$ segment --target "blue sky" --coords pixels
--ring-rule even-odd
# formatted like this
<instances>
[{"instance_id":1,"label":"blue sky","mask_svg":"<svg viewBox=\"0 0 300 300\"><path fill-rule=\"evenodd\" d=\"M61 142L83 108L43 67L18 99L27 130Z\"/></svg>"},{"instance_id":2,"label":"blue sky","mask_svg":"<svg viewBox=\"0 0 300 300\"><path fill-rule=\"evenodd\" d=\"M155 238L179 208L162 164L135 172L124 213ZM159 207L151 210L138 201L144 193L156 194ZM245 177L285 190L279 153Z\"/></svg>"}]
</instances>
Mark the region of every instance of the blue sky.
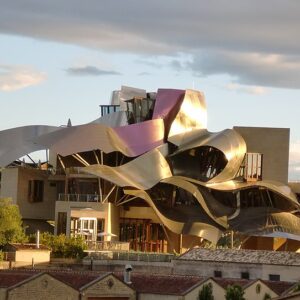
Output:
<instances>
[{"instance_id":1,"label":"blue sky","mask_svg":"<svg viewBox=\"0 0 300 300\"><path fill-rule=\"evenodd\" d=\"M0 130L13 127L34 124L58 125L65 124L70 117L74 125L88 122L99 117L99 104L109 103L111 91L119 89L121 85L133 86L153 91L159 88L194 88L205 92L208 111L208 127L210 131L217 131L235 126L291 127L290 179L300 179L300 128L299 124L300 102L300 42L297 38L299 26L300 3L292 1L246 1L242 2L235 0L221 2L215 1L190 1L184 4L180 1L152 1L142 4L136 0L112 1L62 1L54 0L46 3L37 0L19 1L12 0L1 4L0 19Z\"/></svg>"}]
</instances>

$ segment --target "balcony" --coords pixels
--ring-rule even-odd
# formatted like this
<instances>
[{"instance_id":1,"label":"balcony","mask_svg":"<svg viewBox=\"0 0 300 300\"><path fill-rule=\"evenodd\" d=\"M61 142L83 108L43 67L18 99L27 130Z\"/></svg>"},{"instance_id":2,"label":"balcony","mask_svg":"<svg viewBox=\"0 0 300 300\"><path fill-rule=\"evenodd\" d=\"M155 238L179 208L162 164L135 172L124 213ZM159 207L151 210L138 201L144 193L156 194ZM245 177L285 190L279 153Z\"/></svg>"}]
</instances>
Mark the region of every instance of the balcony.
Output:
<instances>
[{"instance_id":1,"label":"balcony","mask_svg":"<svg viewBox=\"0 0 300 300\"><path fill-rule=\"evenodd\" d=\"M110 241L88 241L86 242L88 251L129 251L130 242Z\"/></svg>"},{"instance_id":2,"label":"balcony","mask_svg":"<svg viewBox=\"0 0 300 300\"><path fill-rule=\"evenodd\" d=\"M236 177L241 178L245 181L250 182L252 182L261 181L263 177L263 154L259 153L251 153L249 152L245 154L245 157L243 162Z\"/></svg>"},{"instance_id":3,"label":"balcony","mask_svg":"<svg viewBox=\"0 0 300 300\"><path fill-rule=\"evenodd\" d=\"M66 194L60 193L58 196L58 201L75 202L100 202L100 195L94 194Z\"/></svg>"}]
</instances>

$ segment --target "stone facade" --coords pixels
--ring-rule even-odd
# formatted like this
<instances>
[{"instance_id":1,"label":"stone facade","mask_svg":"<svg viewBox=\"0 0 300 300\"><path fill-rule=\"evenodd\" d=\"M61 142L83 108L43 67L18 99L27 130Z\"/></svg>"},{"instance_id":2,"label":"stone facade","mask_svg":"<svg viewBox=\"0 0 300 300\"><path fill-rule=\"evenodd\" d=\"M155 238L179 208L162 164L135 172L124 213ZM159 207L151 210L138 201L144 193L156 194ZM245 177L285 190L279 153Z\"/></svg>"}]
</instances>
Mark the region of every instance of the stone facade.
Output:
<instances>
[{"instance_id":1,"label":"stone facade","mask_svg":"<svg viewBox=\"0 0 300 300\"><path fill-rule=\"evenodd\" d=\"M54 278L48 274L38 274L38 275L8 289L7 294L7 298L2 298L9 300L17 300L22 299L31 300L55 300L59 299L70 300L78 299L79 293L75 289L64 283Z\"/></svg>"},{"instance_id":2,"label":"stone facade","mask_svg":"<svg viewBox=\"0 0 300 300\"><path fill-rule=\"evenodd\" d=\"M134 290L114 276L112 275L105 275L103 278L97 279L86 286L80 289L82 297L81 300L87 300L91 298L95 298L100 296L109 298L110 297L116 297L125 298L129 300L133 300L136 299L136 294L135 290Z\"/></svg>"}]
</instances>

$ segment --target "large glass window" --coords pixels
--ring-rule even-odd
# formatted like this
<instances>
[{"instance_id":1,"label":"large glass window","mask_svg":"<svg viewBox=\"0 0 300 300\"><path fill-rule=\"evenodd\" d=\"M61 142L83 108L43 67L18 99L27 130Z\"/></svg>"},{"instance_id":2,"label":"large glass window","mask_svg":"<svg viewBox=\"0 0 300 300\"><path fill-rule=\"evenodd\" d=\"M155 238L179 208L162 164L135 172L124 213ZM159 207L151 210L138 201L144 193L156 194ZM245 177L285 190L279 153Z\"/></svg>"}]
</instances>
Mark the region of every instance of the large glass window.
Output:
<instances>
[{"instance_id":1,"label":"large glass window","mask_svg":"<svg viewBox=\"0 0 300 300\"><path fill-rule=\"evenodd\" d=\"M260 153L246 153L245 162L245 172L244 176L247 181L253 181L262 180L262 171L263 155Z\"/></svg>"},{"instance_id":2,"label":"large glass window","mask_svg":"<svg viewBox=\"0 0 300 300\"><path fill-rule=\"evenodd\" d=\"M57 232L58 236L60 234L66 234L67 215L67 213L65 212L58 212L57 230Z\"/></svg>"},{"instance_id":3,"label":"large glass window","mask_svg":"<svg viewBox=\"0 0 300 300\"><path fill-rule=\"evenodd\" d=\"M44 181L42 180L30 180L28 183L28 201L31 202L41 202L43 201L44 189Z\"/></svg>"},{"instance_id":4,"label":"large glass window","mask_svg":"<svg viewBox=\"0 0 300 300\"><path fill-rule=\"evenodd\" d=\"M162 225L157 223L150 223L150 220L144 219L129 219L123 218L120 224L120 234L119 232L120 241L129 242L130 244L130 248L136 251L165 252L167 248L167 244L164 231Z\"/></svg>"}]
</instances>

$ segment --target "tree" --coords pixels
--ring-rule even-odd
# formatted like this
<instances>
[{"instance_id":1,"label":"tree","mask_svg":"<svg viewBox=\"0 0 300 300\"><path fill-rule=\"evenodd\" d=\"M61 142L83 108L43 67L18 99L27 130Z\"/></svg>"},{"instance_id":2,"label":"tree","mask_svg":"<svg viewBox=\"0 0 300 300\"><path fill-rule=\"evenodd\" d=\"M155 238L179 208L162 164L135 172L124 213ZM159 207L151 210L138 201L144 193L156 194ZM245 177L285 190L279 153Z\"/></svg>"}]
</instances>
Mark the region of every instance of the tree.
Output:
<instances>
[{"instance_id":1,"label":"tree","mask_svg":"<svg viewBox=\"0 0 300 300\"><path fill-rule=\"evenodd\" d=\"M200 289L198 300L214 300L213 292L213 288L211 283L207 283L209 284L204 284L201 290Z\"/></svg>"},{"instance_id":2,"label":"tree","mask_svg":"<svg viewBox=\"0 0 300 300\"><path fill-rule=\"evenodd\" d=\"M272 298L270 294L269 293L265 293L263 300L270 300Z\"/></svg>"},{"instance_id":3,"label":"tree","mask_svg":"<svg viewBox=\"0 0 300 300\"><path fill-rule=\"evenodd\" d=\"M0 200L0 247L2 247L6 244L10 242L24 242L25 238L24 228L22 226L22 221L18 206L13 204L12 203L11 199L5 198Z\"/></svg>"},{"instance_id":4,"label":"tree","mask_svg":"<svg viewBox=\"0 0 300 300\"><path fill-rule=\"evenodd\" d=\"M84 251L87 247L84 240L81 236L75 237L70 237L70 238L63 234L58 235L54 235L46 232L40 234L40 243L51 248L52 252L51 253L52 256L58 258L82 258L86 255ZM35 242L36 238L35 234L29 237L29 242Z\"/></svg>"},{"instance_id":5,"label":"tree","mask_svg":"<svg viewBox=\"0 0 300 300\"><path fill-rule=\"evenodd\" d=\"M300 283L298 284L297 284L293 290L293 292L299 292L300 290Z\"/></svg>"},{"instance_id":6,"label":"tree","mask_svg":"<svg viewBox=\"0 0 300 300\"><path fill-rule=\"evenodd\" d=\"M229 285L226 290L225 299L228 300L245 300L244 295L244 291L243 291L241 286L237 285L233 284L235 285Z\"/></svg>"}]
</instances>

